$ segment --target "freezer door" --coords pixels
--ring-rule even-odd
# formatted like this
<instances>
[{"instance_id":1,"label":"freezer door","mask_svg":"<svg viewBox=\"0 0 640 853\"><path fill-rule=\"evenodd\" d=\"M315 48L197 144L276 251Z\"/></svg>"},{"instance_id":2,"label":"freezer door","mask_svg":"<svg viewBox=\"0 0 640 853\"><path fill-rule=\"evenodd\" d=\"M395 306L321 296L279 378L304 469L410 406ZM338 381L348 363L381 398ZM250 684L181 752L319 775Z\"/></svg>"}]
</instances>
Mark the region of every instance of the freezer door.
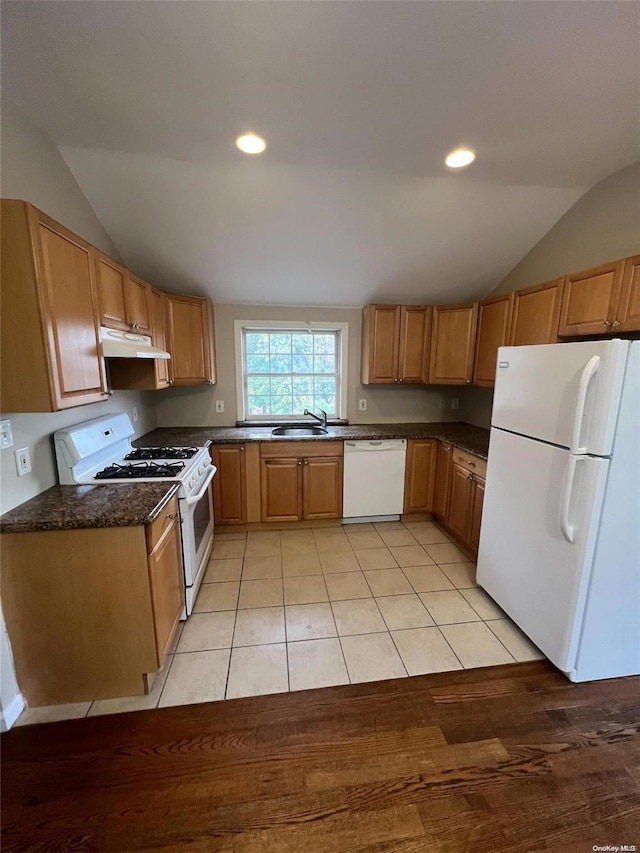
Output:
<instances>
[{"instance_id":1,"label":"freezer door","mask_svg":"<svg viewBox=\"0 0 640 853\"><path fill-rule=\"evenodd\" d=\"M498 363L492 415L492 426L572 449L573 453L586 453L594 455L610 455L622 384L630 341L602 341L500 348L498 352Z\"/></svg>"},{"instance_id":2,"label":"freezer door","mask_svg":"<svg viewBox=\"0 0 640 853\"><path fill-rule=\"evenodd\" d=\"M609 463L608 459L571 456L566 450L492 428L476 580L497 602L554 664L569 675L574 670L578 644Z\"/></svg>"}]
</instances>

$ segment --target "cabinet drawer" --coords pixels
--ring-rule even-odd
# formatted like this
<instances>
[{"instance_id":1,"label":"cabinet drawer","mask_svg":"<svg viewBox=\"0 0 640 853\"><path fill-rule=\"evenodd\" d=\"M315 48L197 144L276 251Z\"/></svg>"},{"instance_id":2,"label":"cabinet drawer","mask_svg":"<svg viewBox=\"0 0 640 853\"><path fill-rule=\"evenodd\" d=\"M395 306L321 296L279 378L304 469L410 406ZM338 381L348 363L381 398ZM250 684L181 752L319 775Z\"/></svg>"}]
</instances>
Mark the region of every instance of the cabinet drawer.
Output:
<instances>
[{"instance_id":1,"label":"cabinet drawer","mask_svg":"<svg viewBox=\"0 0 640 853\"><path fill-rule=\"evenodd\" d=\"M151 553L175 518L178 518L178 499L174 496L162 510L158 518L146 526L147 553Z\"/></svg>"},{"instance_id":2,"label":"cabinet drawer","mask_svg":"<svg viewBox=\"0 0 640 853\"><path fill-rule=\"evenodd\" d=\"M289 441L260 442L260 458L282 458L333 457L342 456L344 451L344 442L335 440L327 441L320 440L304 441Z\"/></svg>"},{"instance_id":3,"label":"cabinet drawer","mask_svg":"<svg viewBox=\"0 0 640 853\"><path fill-rule=\"evenodd\" d=\"M453 453L453 463L458 465L481 477L486 477L486 468L487 464L485 460L460 450L454 448Z\"/></svg>"}]
</instances>

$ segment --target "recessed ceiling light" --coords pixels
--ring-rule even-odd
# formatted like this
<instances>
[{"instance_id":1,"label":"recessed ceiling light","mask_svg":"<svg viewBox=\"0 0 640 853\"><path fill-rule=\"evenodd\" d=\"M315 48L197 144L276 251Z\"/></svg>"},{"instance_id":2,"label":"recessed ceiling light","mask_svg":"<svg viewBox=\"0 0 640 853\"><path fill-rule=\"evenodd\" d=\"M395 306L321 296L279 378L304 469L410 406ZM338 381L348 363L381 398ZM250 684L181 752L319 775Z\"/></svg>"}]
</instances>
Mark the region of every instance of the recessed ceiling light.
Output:
<instances>
[{"instance_id":1,"label":"recessed ceiling light","mask_svg":"<svg viewBox=\"0 0 640 853\"><path fill-rule=\"evenodd\" d=\"M467 148L457 148L448 154L445 160L446 165L452 168L461 168L467 166L475 160L476 156L475 152Z\"/></svg>"},{"instance_id":2,"label":"recessed ceiling light","mask_svg":"<svg viewBox=\"0 0 640 853\"><path fill-rule=\"evenodd\" d=\"M266 148L266 143L264 139L257 135L252 133L248 133L239 136L235 141L237 148L243 152L249 154L258 154L263 152Z\"/></svg>"}]
</instances>

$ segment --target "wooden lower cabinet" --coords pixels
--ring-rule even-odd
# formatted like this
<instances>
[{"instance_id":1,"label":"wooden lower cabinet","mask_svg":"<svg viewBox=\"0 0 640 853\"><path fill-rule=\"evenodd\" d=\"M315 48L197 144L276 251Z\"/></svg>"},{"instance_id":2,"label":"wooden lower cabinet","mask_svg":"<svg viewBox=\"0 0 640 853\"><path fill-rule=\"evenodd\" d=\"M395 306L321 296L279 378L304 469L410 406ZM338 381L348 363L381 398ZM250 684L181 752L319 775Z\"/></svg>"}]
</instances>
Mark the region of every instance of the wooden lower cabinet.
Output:
<instances>
[{"instance_id":1,"label":"wooden lower cabinet","mask_svg":"<svg viewBox=\"0 0 640 853\"><path fill-rule=\"evenodd\" d=\"M433 514L436 519L442 523L446 523L448 513L453 450L452 446L439 441L437 442L436 463L436 469L434 485L433 510Z\"/></svg>"},{"instance_id":2,"label":"wooden lower cabinet","mask_svg":"<svg viewBox=\"0 0 640 853\"><path fill-rule=\"evenodd\" d=\"M302 514L302 479L301 475L302 459L295 458L275 458L263 459L261 463L261 485L262 521L277 521L284 522L301 520Z\"/></svg>"},{"instance_id":3,"label":"wooden lower cabinet","mask_svg":"<svg viewBox=\"0 0 640 853\"><path fill-rule=\"evenodd\" d=\"M214 520L216 524L241 524L247 521L245 445L213 445L210 450L213 463L217 469L213 482Z\"/></svg>"},{"instance_id":4,"label":"wooden lower cabinet","mask_svg":"<svg viewBox=\"0 0 640 853\"><path fill-rule=\"evenodd\" d=\"M264 443L260 444L261 520L265 522L342 518L343 465L343 441L328 441L308 442Z\"/></svg>"},{"instance_id":5,"label":"wooden lower cabinet","mask_svg":"<svg viewBox=\"0 0 640 853\"><path fill-rule=\"evenodd\" d=\"M470 516L468 542L474 552L478 552L485 487L485 480L477 475L473 475L471 482L472 486L470 505Z\"/></svg>"},{"instance_id":6,"label":"wooden lower cabinet","mask_svg":"<svg viewBox=\"0 0 640 853\"><path fill-rule=\"evenodd\" d=\"M162 537L148 557L149 577L157 654L159 663L164 661L170 647L184 607L184 584L181 557L181 547L179 519L177 513L174 519L164 533Z\"/></svg>"},{"instance_id":7,"label":"wooden lower cabinet","mask_svg":"<svg viewBox=\"0 0 640 853\"><path fill-rule=\"evenodd\" d=\"M453 449L449 466L448 481L449 496L446 512L437 518L444 526L460 543L476 555L479 543L485 483L486 462L463 451Z\"/></svg>"},{"instance_id":8,"label":"wooden lower cabinet","mask_svg":"<svg viewBox=\"0 0 640 853\"><path fill-rule=\"evenodd\" d=\"M436 464L439 442L435 440L409 439L407 443L407 451L405 473L404 514L432 512L434 508L434 491L436 475Z\"/></svg>"},{"instance_id":9,"label":"wooden lower cabinet","mask_svg":"<svg viewBox=\"0 0 640 853\"><path fill-rule=\"evenodd\" d=\"M324 457L314 458L303 458L302 497L302 518L309 520L342 517L343 463L342 457Z\"/></svg>"},{"instance_id":10,"label":"wooden lower cabinet","mask_svg":"<svg viewBox=\"0 0 640 853\"><path fill-rule=\"evenodd\" d=\"M161 668L176 631L184 603L182 563L177 502L174 497L152 524L143 526L8 533L3 535L2 593L3 611L13 653L18 684L30 707L144 694L149 688L149 675Z\"/></svg>"}]
</instances>

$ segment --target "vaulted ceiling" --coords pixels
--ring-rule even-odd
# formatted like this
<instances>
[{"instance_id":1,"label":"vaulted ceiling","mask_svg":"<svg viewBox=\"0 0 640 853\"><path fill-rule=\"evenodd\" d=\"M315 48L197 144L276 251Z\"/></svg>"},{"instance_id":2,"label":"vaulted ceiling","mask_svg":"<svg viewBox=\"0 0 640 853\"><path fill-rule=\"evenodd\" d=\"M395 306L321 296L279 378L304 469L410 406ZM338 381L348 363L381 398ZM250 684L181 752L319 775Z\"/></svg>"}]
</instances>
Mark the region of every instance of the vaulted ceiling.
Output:
<instances>
[{"instance_id":1,"label":"vaulted ceiling","mask_svg":"<svg viewBox=\"0 0 640 853\"><path fill-rule=\"evenodd\" d=\"M218 301L350 305L376 300L419 302L455 301L481 296L490 290L590 186L637 158L638 84L637 2L403 2L289 2L253 0L137 2L54 2L10 0L3 3L2 38L3 92L52 137L128 266L161 286L210 295ZM253 159L236 151L233 138L248 128L264 135L269 148ZM445 168L444 154L461 143L477 149L477 162L458 174Z\"/></svg>"}]
</instances>

